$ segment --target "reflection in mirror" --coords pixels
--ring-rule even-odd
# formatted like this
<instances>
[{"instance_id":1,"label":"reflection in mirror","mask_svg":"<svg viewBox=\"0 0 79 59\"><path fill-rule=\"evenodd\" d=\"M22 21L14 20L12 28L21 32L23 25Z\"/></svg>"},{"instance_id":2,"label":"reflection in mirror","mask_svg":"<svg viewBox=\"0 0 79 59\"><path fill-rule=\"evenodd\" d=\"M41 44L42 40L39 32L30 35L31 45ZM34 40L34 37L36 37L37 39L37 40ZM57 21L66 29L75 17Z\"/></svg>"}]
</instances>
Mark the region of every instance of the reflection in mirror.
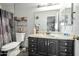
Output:
<instances>
[{"instance_id":1,"label":"reflection in mirror","mask_svg":"<svg viewBox=\"0 0 79 59\"><path fill-rule=\"evenodd\" d=\"M73 20L71 16L74 16L72 15L73 13L73 12L72 8L73 10L72 5L71 3L69 4L63 4L62 8L60 9L59 16L59 21L60 25L59 23L60 32L62 32L66 33L64 32L68 33L72 32L72 28L73 30L72 26L73 28L73 22L72 24Z\"/></svg>"},{"instance_id":2,"label":"reflection in mirror","mask_svg":"<svg viewBox=\"0 0 79 59\"><path fill-rule=\"evenodd\" d=\"M47 18L47 29L48 33L50 31L55 31L55 19L56 21L55 16L50 16L48 17Z\"/></svg>"}]
</instances>

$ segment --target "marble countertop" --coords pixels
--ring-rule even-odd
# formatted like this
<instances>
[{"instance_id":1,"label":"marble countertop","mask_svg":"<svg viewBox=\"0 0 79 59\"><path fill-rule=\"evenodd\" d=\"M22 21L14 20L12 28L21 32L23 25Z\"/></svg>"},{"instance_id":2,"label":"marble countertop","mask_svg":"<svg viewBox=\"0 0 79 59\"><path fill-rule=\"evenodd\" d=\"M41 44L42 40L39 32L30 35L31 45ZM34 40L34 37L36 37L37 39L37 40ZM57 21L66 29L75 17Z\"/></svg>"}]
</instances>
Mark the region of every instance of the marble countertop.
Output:
<instances>
[{"instance_id":1,"label":"marble countertop","mask_svg":"<svg viewBox=\"0 0 79 59\"><path fill-rule=\"evenodd\" d=\"M43 34L32 34L28 36L30 37L43 38L52 39L56 39L69 40L74 40L73 37L74 36L60 34L53 34L49 35Z\"/></svg>"}]
</instances>

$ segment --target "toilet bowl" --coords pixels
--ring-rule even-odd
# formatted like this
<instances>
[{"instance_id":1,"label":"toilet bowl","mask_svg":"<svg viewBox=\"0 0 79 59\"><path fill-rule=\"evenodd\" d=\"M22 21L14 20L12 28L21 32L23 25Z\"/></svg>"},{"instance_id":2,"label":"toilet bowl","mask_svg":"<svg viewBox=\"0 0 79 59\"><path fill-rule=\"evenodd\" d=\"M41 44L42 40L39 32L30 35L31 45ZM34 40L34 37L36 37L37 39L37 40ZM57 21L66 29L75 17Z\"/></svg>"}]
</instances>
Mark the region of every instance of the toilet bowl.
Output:
<instances>
[{"instance_id":1,"label":"toilet bowl","mask_svg":"<svg viewBox=\"0 0 79 59\"><path fill-rule=\"evenodd\" d=\"M13 56L17 55L20 51L19 48L20 42L13 42L9 43L3 46L1 50L2 51L7 51L7 56L11 56L9 55Z\"/></svg>"},{"instance_id":2,"label":"toilet bowl","mask_svg":"<svg viewBox=\"0 0 79 59\"><path fill-rule=\"evenodd\" d=\"M16 33L16 42L12 42L7 44L3 46L2 45L1 51L5 51L3 52L7 51L7 56L15 56L20 53L20 48L19 50L20 44L24 39L25 34L23 33Z\"/></svg>"},{"instance_id":3,"label":"toilet bowl","mask_svg":"<svg viewBox=\"0 0 79 59\"><path fill-rule=\"evenodd\" d=\"M21 42L12 42L10 43L9 43L3 46L1 50L2 51L8 51L17 47L20 43Z\"/></svg>"}]
</instances>

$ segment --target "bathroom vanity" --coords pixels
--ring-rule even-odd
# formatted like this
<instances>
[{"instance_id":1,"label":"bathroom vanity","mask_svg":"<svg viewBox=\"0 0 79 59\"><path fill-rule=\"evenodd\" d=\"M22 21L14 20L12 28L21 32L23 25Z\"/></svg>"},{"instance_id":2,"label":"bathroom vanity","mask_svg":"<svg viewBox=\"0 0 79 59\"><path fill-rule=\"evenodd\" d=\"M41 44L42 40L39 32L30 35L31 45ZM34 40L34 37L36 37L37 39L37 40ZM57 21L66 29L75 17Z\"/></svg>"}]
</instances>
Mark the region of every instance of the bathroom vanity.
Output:
<instances>
[{"instance_id":1,"label":"bathroom vanity","mask_svg":"<svg viewBox=\"0 0 79 59\"><path fill-rule=\"evenodd\" d=\"M75 40L71 37L66 36L62 36L62 38L59 34L59 38L56 34L56 36L42 35L36 35L38 34L34 35L30 35L28 38L29 50L28 48L29 54L29 56L74 56L74 42Z\"/></svg>"}]
</instances>

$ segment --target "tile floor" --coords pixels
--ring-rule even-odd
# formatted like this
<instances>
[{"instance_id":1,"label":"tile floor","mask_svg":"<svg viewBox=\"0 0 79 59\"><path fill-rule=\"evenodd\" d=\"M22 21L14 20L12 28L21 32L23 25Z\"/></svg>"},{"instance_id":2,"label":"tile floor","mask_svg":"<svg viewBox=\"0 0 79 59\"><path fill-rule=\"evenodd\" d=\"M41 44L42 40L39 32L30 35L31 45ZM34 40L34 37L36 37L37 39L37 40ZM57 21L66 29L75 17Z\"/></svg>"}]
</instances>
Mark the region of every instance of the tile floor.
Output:
<instances>
[{"instance_id":1,"label":"tile floor","mask_svg":"<svg viewBox=\"0 0 79 59\"><path fill-rule=\"evenodd\" d=\"M21 52L16 56L28 56L28 49L21 49Z\"/></svg>"}]
</instances>

